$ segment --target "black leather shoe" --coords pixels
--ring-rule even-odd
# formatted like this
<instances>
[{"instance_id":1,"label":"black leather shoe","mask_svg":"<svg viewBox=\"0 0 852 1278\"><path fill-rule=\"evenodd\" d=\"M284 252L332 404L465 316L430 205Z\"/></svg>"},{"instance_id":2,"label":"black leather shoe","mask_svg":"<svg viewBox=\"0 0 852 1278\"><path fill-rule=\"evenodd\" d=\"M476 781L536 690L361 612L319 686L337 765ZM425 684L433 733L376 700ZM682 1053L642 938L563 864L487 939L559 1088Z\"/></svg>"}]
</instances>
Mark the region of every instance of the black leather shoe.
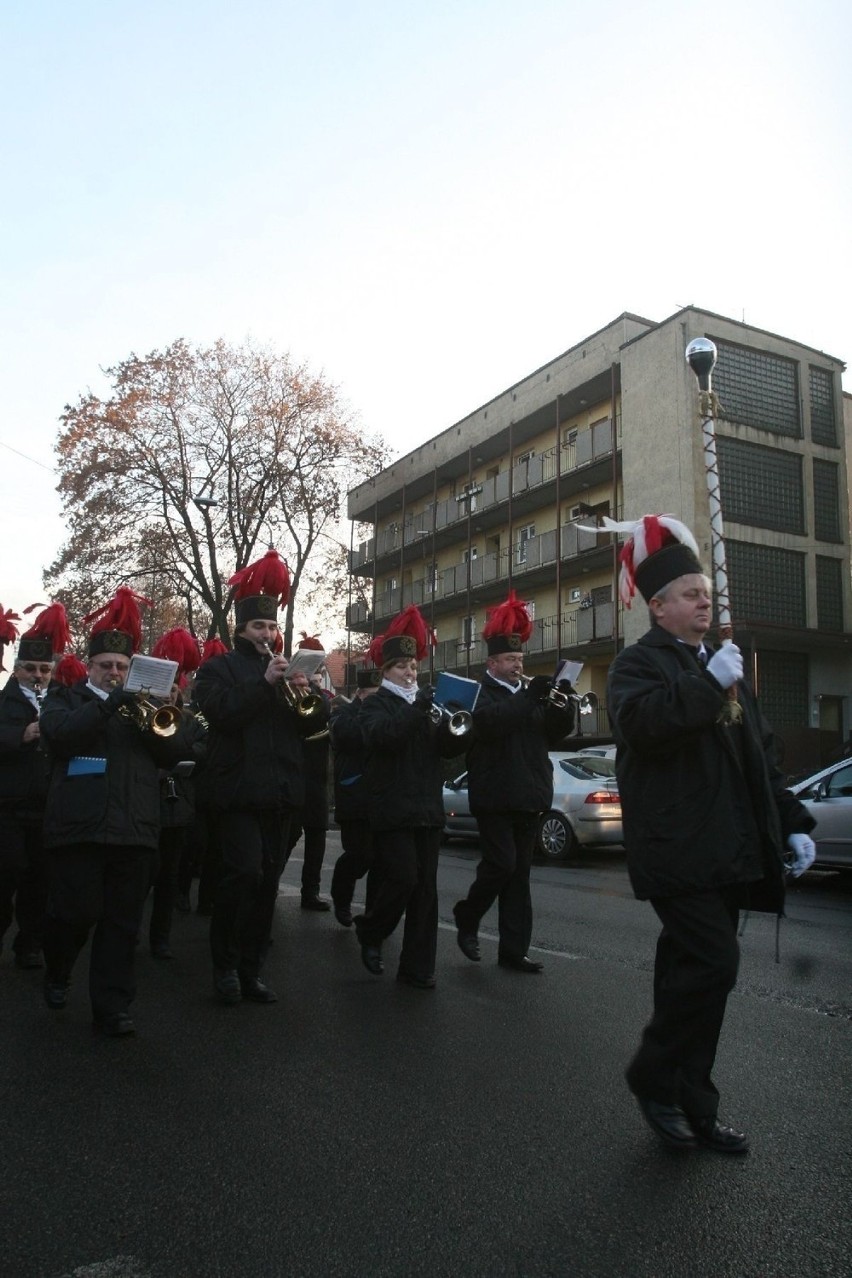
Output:
<instances>
[{"instance_id":1,"label":"black leather shoe","mask_svg":"<svg viewBox=\"0 0 852 1278\"><path fill-rule=\"evenodd\" d=\"M748 1152L749 1142L746 1135L720 1123L716 1117L699 1119L688 1119L689 1124L697 1139L700 1144L721 1153L732 1154L743 1154Z\"/></svg>"},{"instance_id":2,"label":"black leather shoe","mask_svg":"<svg viewBox=\"0 0 852 1278\"><path fill-rule=\"evenodd\" d=\"M45 978L44 989L44 997L47 1007L53 1010L60 1010L66 1007L67 1000L68 984L56 981L51 978Z\"/></svg>"},{"instance_id":3,"label":"black leather shoe","mask_svg":"<svg viewBox=\"0 0 852 1278\"><path fill-rule=\"evenodd\" d=\"M215 969L213 981L216 994L221 1002L231 1005L239 1003L243 997L239 977L237 971L233 969Z\"/></svg>"},{"instance_id":4,"label":"black leather shoe","mask_svg":"<svg viewBox=\"0 0 852 1278\"><path fill-rule=\"evenodd\" d=\"M457 933L457 941L458 945L465 957L472 961L477 962L481 961L481 953L477 935L474 933L466 932L459 930Z\"/></svg>"},{"instance_id":5,"label":"black leather shoe","mask_svg":"<svg viewBox=\"0 0 852 1278\"><path fill-rule=\"evenodd\" d=\"M171 950L168 941L164 940L151 941L151 953L152 957L158 960L170 960L174 958L173 952Z\"/></svg>"},{"instance_id":6,"label":"black leather shoe","mask_svg":"<svg viewBox=\"0 0 852 1278\"><path fill-rule=\"evenodd\" d=\"M516 956L498 956L498 964L502 967L527 974L538 974L542 972L545 965L541 962L532 960L527 956L517 957Z\"/></svg>"},{"instance_id":7,"label":"black leather shoe","mask_svg":"<svg viewBox=\"0 0 852 1278\"><path fill-rule=\"evenodd\" d=\"M399 970L396 977L397 982L419 989L427 990L436 988L436 979L434 975L425 978L421 978L403 970Z\"/></svg>"},{"instance_id":8,"label":"black leather shoe","mask_svg":"<svg viewBox=\"0 0 852 1278\"><path fill-rule=\"evenodd\" d=\"M330 904L317 895L303 895L301 899L301 909L319 912L328 912L331 908Z\"/></svg>"},{"instance_id":9,"label":"black leather shoe","mask_svg":"<svg viewBox=\"0 0 852 1278\"><path fill-rule=\"evenodd\" d=\"M16 953L14 960L17 967L22 969L29 970L39 969L43 967L43 960L39 951L35 950Z\"/></svg>"},{"instance_id":10,"label":"black leather shoe","mask_svg":"<svg viewBox=\"0 0 852 1278\"><path fill-rule=\"evenodd\" d=\"M277 996L266 984L257 977L242 977L240 981L241 992L244 999L258 1003L273 1003L278 1001Z\"/></svg>"},{"instance_id":11,"label":"black leather shoe","mask_svg":"<svg viewBox=\"0 0 852 1278\"><path fill-rule=\"evenodd\" d=\"M685 1113L680 1107L637 1097L639 1107L649 1127L671 1148L684 1150L696 1148L697 1144L696 1135Z\"/></svg>"},{"instance_id":12,"label":"black leather shoe","mask_svg":"<svg viewBox=\"0 0 852 1278\"><path fill-rule=\"evenodd\" d=\"M135 1034L135 1024L127 1012L118 1012L95 1017L93 1024L93 1029L110 1037L121 1037Z\"/></svg>"},{"instance_id":13,"label":"black leather shoe","mask_svg":"<svg viewBox=\"0 0 852 1278\"><path fill-rule=\"evenodd\" d=\"M351 928L353 921L353 916L350 908L346 906L340 906L334 905L334 914L337 921L344 927Z\"/></svg>"}]
</instances>

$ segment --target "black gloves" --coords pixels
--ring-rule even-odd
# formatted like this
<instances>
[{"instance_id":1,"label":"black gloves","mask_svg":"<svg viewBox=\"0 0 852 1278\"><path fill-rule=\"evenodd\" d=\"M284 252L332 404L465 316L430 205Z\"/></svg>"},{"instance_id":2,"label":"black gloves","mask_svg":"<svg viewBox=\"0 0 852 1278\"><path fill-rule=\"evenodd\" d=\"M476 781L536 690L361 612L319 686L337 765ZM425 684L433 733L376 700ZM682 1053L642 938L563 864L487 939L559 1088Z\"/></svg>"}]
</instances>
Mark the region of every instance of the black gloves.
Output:
<instances>
[{"instance_id":1,"label":"black gloves","mask_svg":"<svg viewBox=\"0 0 852 1278\"><path fill-rule=\"evenodd\" d=\"M527 696L534 701L541 703L546 702L553 687L553 683L550 677L542 675L537 675L532 677L526 688Z\"/></svg>"},{"instance_id":2,"label":"black gloves","mask_svg":"<svg viewBox=\"0 0 852 1278\"><path fill-rule=\"evenodd\" d=\"M130 706L138 704L137 694L127 691L122 687L115 687L110 692L105 703L108 713L112 714L119 710L122 706Z\"/></svg>"},{"instance_id":3,"label":"black gloves","mask_svg":"<svg viewBox=\"0 0 852 1278\"><path fill-rule=\"evenodd\" d=\"M427 712L431 710L433 704L435 689L433 685L424 685L418 689L415 699L414 705L422 711Z\"/></svg>"}]
</instances>

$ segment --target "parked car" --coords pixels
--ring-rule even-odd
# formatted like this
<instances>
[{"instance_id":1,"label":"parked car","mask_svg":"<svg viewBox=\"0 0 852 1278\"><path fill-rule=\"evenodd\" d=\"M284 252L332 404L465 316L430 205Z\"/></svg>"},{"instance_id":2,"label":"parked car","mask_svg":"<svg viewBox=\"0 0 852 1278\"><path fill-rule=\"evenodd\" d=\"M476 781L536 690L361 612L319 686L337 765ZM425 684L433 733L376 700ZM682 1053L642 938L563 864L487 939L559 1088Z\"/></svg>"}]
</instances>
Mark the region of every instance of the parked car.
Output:
<instances>
[{"instance_id":1,"label":"parked car","mask_svg":"<svg viewBox=\"0 0 852 1278\"><path fill-rule=\"evenodd\" d=\"M576 752L551 752L549 757L554 770L554 796L552 809L543 815L538 832L537 852L548 859L559 860L576 853L579 847L622 843L621 807L615 777L614 760L603 756ZM478 834L476 820L470 813L467 789L467 772L444 786L443 793L445 817L444 838L477 838Z\"/></svg>"},{"instance_id":2,"label":"parked car","mask_svg":"<svg viewBox=\"0 0 852 1278\"><path fill-rule=\"evenodd\" d=\"M789 788L801 800L817 823L816 829L810 833L816 845L816 865L834 868L852 869L852 759L844 759L834 763Z\"/></svg>"}]
</instances>

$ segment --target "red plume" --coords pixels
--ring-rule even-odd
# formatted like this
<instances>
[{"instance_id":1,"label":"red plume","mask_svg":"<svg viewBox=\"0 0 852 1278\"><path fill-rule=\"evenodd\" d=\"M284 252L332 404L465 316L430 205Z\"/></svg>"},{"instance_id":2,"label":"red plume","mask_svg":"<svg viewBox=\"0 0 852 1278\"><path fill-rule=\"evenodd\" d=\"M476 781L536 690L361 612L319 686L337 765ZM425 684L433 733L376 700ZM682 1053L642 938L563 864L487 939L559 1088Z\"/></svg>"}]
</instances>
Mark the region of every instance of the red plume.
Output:
<instances>
[{"instance_id":1,"label":"red plume","mask_svg":"<svg viewBox=\"0 0 852 1278\"><path fill-rule=\"evenodd\" d=\"M287 604L290 594L290 575L287 563L274 548L270 547L262 558L238 571L228 580L228 584L235 587L234 595L238 599L245 599L260 595L267 595L277 598L281 607Z\"/></svg>"},{"instance_id":2,"label":"red plume","mask_svg":"<svg viewBox=\"0 0 852 1278\"><path fill-rule=\"evenodd\" d=\"M71 641L71 636L66 611L61 603L57 602L47 606L40 604L32 604L24 610L25 615L37 608L43 609L33 624L21 637L29 639L43 638L51 640L51 650L53 654L63 653Z\"/></svg>"},{"instance_id":3,"label":"red plume","mask_svg":"<svg viewBox=\"0 0 852 1278\"><path fill-rule=\"evenodd\" d=\"M201 658L201 664L214 657L227 654L229 650L223 641L219 638L215 636L207 639L204 642Z\"/></svg>"},{"instance_id":4,"label":"red plume","mask_svg":"<svg viewBox=\"0 0 852 1278\"><path fill-rule=\"evenodd\" d=\"M526 604L517 597L514 590L510 590L507 600L488 611L486 623L482 631L482 637L486 640L497 635L518 634L522 643L528 640L533 630L533 623L527 610Z\"/></svg>"},{"instance_id":5,"label":"red plume","mask_svg":"<svg viewBox=\"0 0 852 1278\"><path fill-rule=\"evenodd\" d=\"M407 635L415 640L416 648L416 657L419 662L425 657L429 643L429 631L425 620L416 605L411 604L393 619L383 637L385 641L396 636Z\"/></svg>"},{"instance_id":6,"label":"red plume","mask_svg":"<svg viewBox=\"0 0 852 1278\"><path fill-rule=\"evenodd\" d=\"M309 636L306 631L301 631L302 639L298 642L297 647L301 649L306 649L319 651L323 651L323 645L318 635Z\"/></svg>"},{"instance_id":7,"label":"red plume","mask_svg":"<svg viewBox=\"0 0 852 1278\"><path fill-rule=\"evenodd\" d=\"M197 669L201 661L201 654L197 639L185 627L176 627L163 634L153 647L150 655L154 657L178 662L178 672L182 676Z\"/></svg>"},{"instance_id":8,"label":"red plume","mask_svg":"<svg viewBox=\"0 0 852 1278\"><path fill-rule=\"evenodd\" d=\"M109 630L119 631L131 637L134 651L140 651L142 635L142 624L139 604L152 607L152 602L123 584L109 602L82 619L83 626L93 623L90 636Z\"/></svg>"},{"instance_id":9,"label":"red plume","mask_svg":"<svg viewBox=\"0 0 852 1278\"><path fill-rule=\"evenodd\" d=\"M69 686L87 677L87 669L85 665L76 655L69 653L62 657L54 669L53 676L54 680L64 685Z\"/></svg>"},{"instance_id":10,"label":"red plume","mask_svg":"<svg viewBox=\"0 0 852 1278\"><path fill-rule=\"evenodd\" d=\"M367 651L364 655L365 664L368 662L372 663L375 667L379 668L383 665L382 650L382 645L385 638L385 634L378 634L372 639Z\"/></svg>"},{"instance_id":11,"label":"red plume","mask_svg":"<svg viewBox=\"0 0 852 1278\"><path fill-rule=\"evenodd\" d=\"M2 660L2 651L4 646L12 643L17 639L18 633L17 627L13 623L21 620L20 615L9 609L4 611L0 603L0 672L5 670Z\"/></svg>"}]
</instances>

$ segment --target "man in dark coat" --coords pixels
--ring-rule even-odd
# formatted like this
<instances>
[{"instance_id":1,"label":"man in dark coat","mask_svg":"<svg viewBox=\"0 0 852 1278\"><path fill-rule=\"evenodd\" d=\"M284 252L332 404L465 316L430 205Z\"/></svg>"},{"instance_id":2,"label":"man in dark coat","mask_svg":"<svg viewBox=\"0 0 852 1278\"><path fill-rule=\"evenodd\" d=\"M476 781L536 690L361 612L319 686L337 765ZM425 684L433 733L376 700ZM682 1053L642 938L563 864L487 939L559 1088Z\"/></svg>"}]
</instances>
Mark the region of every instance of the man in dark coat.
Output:
<instances>
[{"instance_id":1,"label":"man in dark coat","mask_svg":"<svg viewBox=\"0 0 852 1278\"><path fill-rule=\"evenodd\" d=\"M241 571L231 581L237 588L234 649L226 655L214 657L200 665L194 684L194 701L209 726L206 774L210 802L217 822L221 872L216 888L210 935L215 991L221 1002L232 1005L244 999L259 1003L274 1003L278 998L260 976L268 950L278 886L287 851L291 819L304 802L303 739L327 723L328 712L323 702L317 715L299 715L283 691L288 660L280 654L271 655L278 640L277 605L285 602L290 588L286 564L271 550L264 560ZM272 593L243 593L265 588Z\"/></svg>"},{"instance_id":2,"label":"man in dark coat","mask_svg":"<svg viewBox=\"0 0 852 1278\"><path fill-rule=\"evenodd\" d=\"M42 968L41 952L47 887L42 828L47 786L47 762L40 738L39 712L53 671L53 652L49 641L22 637L11 677L0 694L0 943L14 916L18 929L12 946L16 965L21 968Z\"/></svg>"},{"instance_id":3,"label":"man in dark coat","mask_svg":"<svg viewBox=\"0 0 852 1278\"><path fill-rule=\"evenodd\" d=\"M532 622L523 604L511 591L508 600L491 612L483 632L489 654L473 716L473 729L467 757L469 806L478 823L482 858L467 897L454 906L458 945L469 960L481 961L478 931L481 918L498 901L498 963L509 970L529 974L541 973L544 964L527 956L532 933L532 909L529 880L540 816L552 806L553 774L548 752L576 726L576 702L569 696L564 707L551 702L552 680L538 675L524 686L522 647L532 632Z\"/></svg>"},{"instance_id":4,"label":"man in dark coat","mask_svg":"<svg viewBox=\"0 0 852 1278\"><path fill-rule=\"evenodd\" d=\"M121 711L137 705L137 697L123 689L132 656L141 641L141 625L133 593L122 586L91 632L87 678L67 687L53 684L41 712L41 733L48 750L51 767L44 828L45 845L49 854L49 885L44 950L46 963L45 1000L52 1010L64 1008L73 965L94 924L90 961L89 987L94 1027L113 1037L135 1033L129 1009L137 991L133 958L159 837L160 811L159 768L171 766L186 754L182 731L165 738L145 730Z\"/></svg>"},{"instance_id":5,"label":"man in dark coat","mask_svg":"<svg viewBox=\"0 0 852 1278\"><path fill-rule=\"evenodd\" d=\"M372 871L373 851L365 770L366 764L366 749L363 733L363 703L377 692L383 677L379 669L358 670L356 694L351 703L333 708L330 724L330 734L334 764L334 792L335 820L340 828L342 851L335 864L331 884L331 894L335 917L342 926L351 927L353 920L351 907L356 881L370 871L367 883L367 910L371 907L376 877Z\"/></svg>"},{"instance_id":6,"label":"man in dark coat","mask_svg":"<svg viewBox=\"0 0 852 1278\"><path fill-rule=\"evenodd\" d=\"M651 629L616 657L609 674L608 705L618 750L616 763L629 872L636 897L649 900L663 925L657 947L654 981L654 1013L625 1077L651 1129L672 1148L689 1149L699 1143L724 1153L745 1153L747 1138L718 1120L719 1095L711 1076L728 995L735 983L739 958L737 927L740 908L782 912L785 845L795 859L793 872L800 873L813 861L812 818L788 790L775 763L773 737L749 689L742 683L743 661L737 646L727 642L712 656L703 644L711 622L711 590L690 531L670 516L648 516L635 527L622 555L622 598L629 604L634 582L649 605ZM736 684L736 703L728 696Z\"/></svg>"}]
</instances>

